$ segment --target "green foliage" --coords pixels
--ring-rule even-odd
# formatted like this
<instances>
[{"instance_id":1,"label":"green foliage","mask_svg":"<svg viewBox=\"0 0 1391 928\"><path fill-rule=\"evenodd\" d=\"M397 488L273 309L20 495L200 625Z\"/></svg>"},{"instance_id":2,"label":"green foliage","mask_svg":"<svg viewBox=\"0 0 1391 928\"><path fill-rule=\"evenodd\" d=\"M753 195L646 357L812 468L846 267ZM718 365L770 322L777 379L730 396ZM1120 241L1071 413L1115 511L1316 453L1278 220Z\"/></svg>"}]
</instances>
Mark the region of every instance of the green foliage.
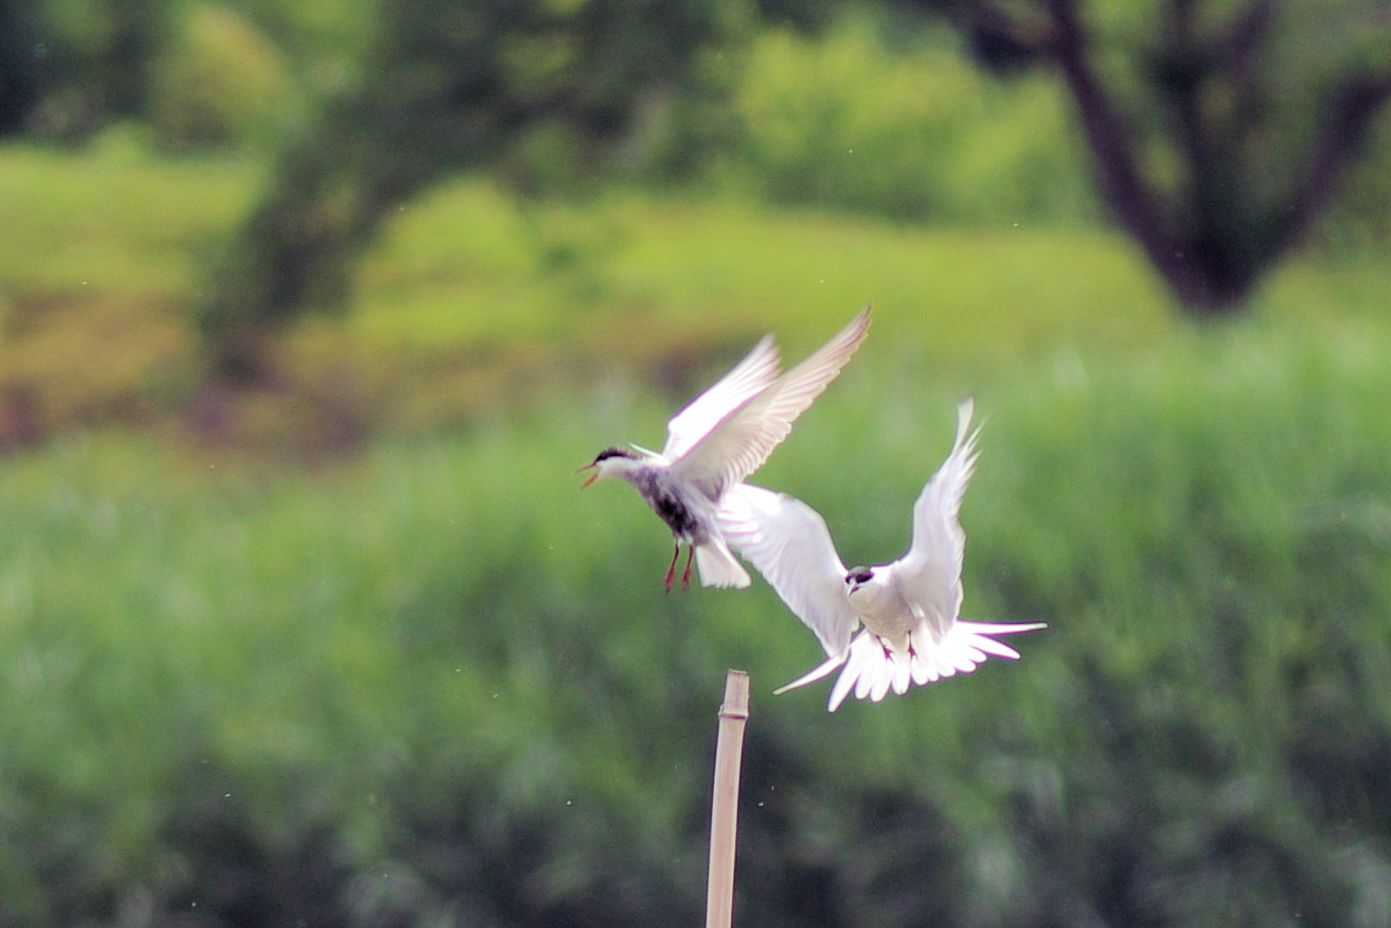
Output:
<instances>
[{"instance_id":1,"label":"green foliage","mask_svg":"<svg viewBox=\"0 0 1391 928\"><path fill-rule=\"evenodd\" d=\"M197 3L184 13L179 34L160 58L153 84L149 118L162 145L174 149L248 146L269 147L288 108L290 85L281 53L230 7L209 3Z\"/></svg>"},{"instance_id":2,"label":"green foliage","mask_svg":"<svg viewBox=\"0 0 1391 928\"><path fill-rule=\"evenodd\" d=\"M823 36L811 37L775 29L759 37L733 91L738 126L725 149L726 169L776 201L848 208L905 219L1016 221L1022 217L1075 220L1095 215L1083 154L1072 136L1064 101L1054 85L1038 77L1001 84L982 74L954 50L932 41L932 34L913 36L895 45L879 33L889 27L864 16L843 18Z\"/></svg>"},{"instance_id":3,"label":"green foliage","mask_svg":"<svg viewBox=\"0 0 1391 928\"><path fill-rule=\"evenodd\" d=\"M373 0L303 0L289 5L275 0L226 0L226 6L255 24L282 52L302 85L314 95L340 90L348 83L372 41L372 35L379 23L378 4Z\"/></svg>"},{"instance_id":4,"label":"green foliage","mask_svg":"<svg viewBox=\"0 0 1391 928\"><path fill-rule=\"evenodd\" d=\"M348 295L351 265L391 209L449 173L502 164L539 166L532 183L554 175L560 165L582 175L584 162L625 137L644 98L658 90L681 86L699 52L729 40L746 16L743 1L611 4L526 2L458 4L441 0L387 4L356 83L330 98L307 129L289 138L277 156L273 182L237 236L198 311L199 323L226 374L255 381L259 359L254 348L260 338L308 308L341 309Z\"/></svg>"},{"instance_id":5,"label":"green foliage","mask_svg":"<svg viewBox=\"0 0 1391 928\"><path fill-rule=\"evenodd\" d=\"M660 593L667 534L626 488L602 484L580 496L569 468L614 439L656 442L669 402L653 402L619 382L444 439L387 445L327 473L265 476L114 436L64 443L9 460L0 478L0 653L6 654L0 722L0 882L7 924L55 925L142 911L152 923L195 911L210 923L660 924L698 919L703 882L704 806L721 674L728 665L750 669L756 687L743 791L740 920L765 925L1102 923L1172 925L1379 924L1387 906L1391 667L1386 635L1391 533L1384 323L1349 320L1314 332L1289 322L1209 332L1172 331L1118 357L1084 346L974 373L894 344L932 336L904 316L883 312L863 356L808 415L759 478L817 505L850 560L887 559L907 543L907 507L949 443L953 399L969 385L988 414L980 470L965 503L968 615L1047 619L1050 629L1019 642L1025 659L883 702L824 713L824 688L772 699L767 692L820 658L814 641L760 582L749 592Z\"/></svg>"}]
</instances>

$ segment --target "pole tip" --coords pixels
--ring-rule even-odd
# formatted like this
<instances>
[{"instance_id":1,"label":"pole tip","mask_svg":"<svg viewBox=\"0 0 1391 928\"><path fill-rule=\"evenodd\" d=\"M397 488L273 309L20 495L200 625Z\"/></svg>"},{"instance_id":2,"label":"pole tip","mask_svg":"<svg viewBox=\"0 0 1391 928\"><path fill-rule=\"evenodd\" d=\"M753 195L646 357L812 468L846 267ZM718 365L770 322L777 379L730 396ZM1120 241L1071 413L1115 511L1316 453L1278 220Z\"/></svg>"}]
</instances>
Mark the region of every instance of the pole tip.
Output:
<instances>
[{"instance_id":1,"label":"pole tip","mask_svg":"<svg viewBox=\"0 0 1391 928\"><path fill-rule=\"evenodd\" d=\"M748 711L750 687L749 676L746 671L732 669L727 672L724 698L719 715L725 718L748 718Z\"/></svg>"}]
</instances>

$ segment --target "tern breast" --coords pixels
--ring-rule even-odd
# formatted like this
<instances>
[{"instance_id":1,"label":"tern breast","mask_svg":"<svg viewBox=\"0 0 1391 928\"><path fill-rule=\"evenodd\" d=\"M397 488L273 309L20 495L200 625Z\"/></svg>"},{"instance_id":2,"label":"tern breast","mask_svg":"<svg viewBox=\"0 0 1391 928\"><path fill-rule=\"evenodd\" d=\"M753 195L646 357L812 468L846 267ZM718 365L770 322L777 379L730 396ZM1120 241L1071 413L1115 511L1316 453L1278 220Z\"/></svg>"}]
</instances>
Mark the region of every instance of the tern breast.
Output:
<instances>
[{"instance_id":1,"label":"tern breast","mask_svg":"<svg viewBox=\"0 0 1391 928\"><path fill-rule=\"evenodd\" d=\"M875 567L873 578L860 586L850 597L852 607L863 625L876 635L895 641L905 639L918 621L910 604L900 591L894 580L894 573L887 567Z\"/></svg>"},{"instance_id":2,"label":"tern breast","mask_svg":"<svg viewBox=\"0 0 1391 928\"><path fill-rule=\"evenodd\" d=\"M709 504L702 505L703 496L673 478L668 469L648 466L635 472L630 479L637 491L664 522L678 539L695 544L704 544L709 538L707 525L711 524L713 506Z\"/></svg>"}]
</instances>

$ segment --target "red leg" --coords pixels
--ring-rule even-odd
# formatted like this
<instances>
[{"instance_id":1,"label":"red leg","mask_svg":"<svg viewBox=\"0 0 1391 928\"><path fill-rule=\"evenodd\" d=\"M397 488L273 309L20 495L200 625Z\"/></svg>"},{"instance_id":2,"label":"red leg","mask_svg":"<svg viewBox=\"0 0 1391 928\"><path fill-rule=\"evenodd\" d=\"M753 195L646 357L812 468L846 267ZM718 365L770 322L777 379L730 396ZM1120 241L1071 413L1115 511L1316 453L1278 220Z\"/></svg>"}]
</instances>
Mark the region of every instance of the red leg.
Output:
<instances>
[{"instance_id":1,"label":"red leg","mask_svg":"<svg viewBox=\"0 0 1391 928\"><path fill-rule=\"evenodd\" d=\"M695 546L691 544L688 550L688 555L681 581L683 590L689 590L693 558Z\"/></svg>"},{"instance_id":2,"label":"red leg","mask_svg":"<svg viewBox=\"0 0 1391 928\"><path fill-rule=\"evenodd\" d=\"M665 592L669 593L672 587L675 575L676 565L679 557L680 545L677 541L670 564L664 579L664 586Z\"/></svg>"}]
</instances>

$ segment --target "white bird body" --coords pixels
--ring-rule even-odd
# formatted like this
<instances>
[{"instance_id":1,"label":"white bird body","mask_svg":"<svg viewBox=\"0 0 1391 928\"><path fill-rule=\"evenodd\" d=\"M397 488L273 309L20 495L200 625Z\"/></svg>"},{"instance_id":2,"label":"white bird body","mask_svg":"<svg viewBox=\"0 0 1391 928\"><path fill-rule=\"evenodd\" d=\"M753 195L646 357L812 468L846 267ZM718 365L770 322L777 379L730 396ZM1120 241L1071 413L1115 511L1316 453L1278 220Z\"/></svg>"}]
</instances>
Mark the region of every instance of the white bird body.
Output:
<instances>
[{"instance_id":1,"label":"white bird body","mask_svg":"<svg viewBox=\"0 0 1391 928\"><path fill-rule=\"evenodd\" d=\"M682 581L688 585L693 556L703 586L747 587L751 580L725 544L717 515L725 492L758 469L790 432L793 423L831 383L868 334L870 309L866 307L838 334L800 364L780 376L778 351L771 337L766 335L738 365L669 420L667 442L661 452L608 448L582 469L595 471L583 486L614 476L630 483L672 531L676 546L665 580L669 591L682 543L691 547Z\"/></svg>"},{"instance_id":2,"label":"white bird body","mask_svg":"<svg viewBox=\"0 0 1391 928\"><path fill-rule=\"evenodd\" d=\"M859 622L866 628L898 649L906 649L911 631L926 620L934 633L934 638L940 639L942 621L921 608L914 609L897 583L896 564L875 566L873 580L854 588L854 595L846 594ZM932 622L930 618L937 618L938 622Z\"/></svg>"},{"instance_id":3,"label":"white bird body","mask_svg":"<svg viewBox=\"0 0 1391 928\"><path fill-rule=\"evenodd\" d=\"M913 684L921 685L974 669L990 655L1014 659L1019 653L991 636L1041 629L1041 623L983 623L960 620L961 576L965 540L958 516L962 496L975 467L977 432L967 434L974 405L969 398L959 405L956 441L946 460L925 486L914 507L912 544L898 561L869 567L844 568L822 517L799 499L754 486L741 484L725 493L718 520L728 545L755 565L794 613L817 634L829 659L779 692L809 684L843 667L827 706L833 712L853 689L855 697L880 701L890 689L901 695Z\"/></svg>"}]
</instances>

